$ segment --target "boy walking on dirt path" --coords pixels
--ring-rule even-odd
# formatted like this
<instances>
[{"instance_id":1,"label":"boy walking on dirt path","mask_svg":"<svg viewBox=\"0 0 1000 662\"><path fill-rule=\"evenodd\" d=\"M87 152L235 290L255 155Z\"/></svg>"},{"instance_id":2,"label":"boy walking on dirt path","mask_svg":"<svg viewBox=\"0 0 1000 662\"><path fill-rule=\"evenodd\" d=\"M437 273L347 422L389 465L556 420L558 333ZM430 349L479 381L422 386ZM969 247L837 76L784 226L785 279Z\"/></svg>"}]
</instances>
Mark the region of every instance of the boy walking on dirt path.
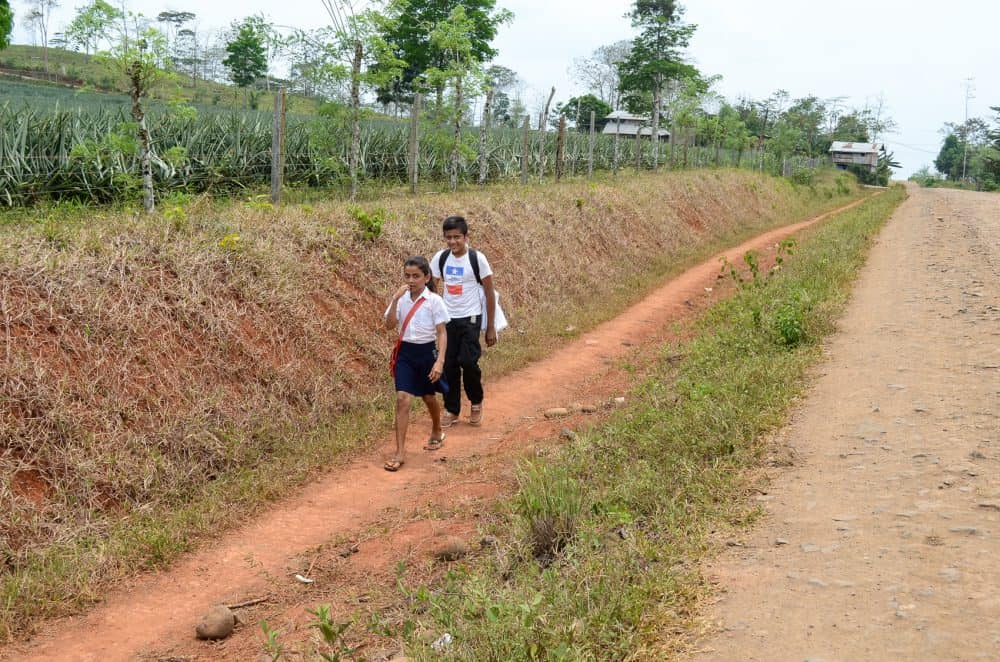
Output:
<instances>
[{"instance_id":1,"label":"boy walking on dirt path","mask_svg":"<svg viewBox=\"0 0 1000 662\"><path fill-rule=\"evenodd\" d=\"M448 248L437 253L431 261L432 275L442 283L441 293L451 320L447 324L447 348L445 356L444 376L451 389L444 395L444 413L442 417L442 427L449 427L459 419L463 387L471 405L469 423L475 426L482 425L484 395L480 368L478 362L482 354L479 336L484 329L487 347L494 346L498 338L495 322L496 301L491 268L486 256L468 247L468 223L462 216L450 216L442 222L443 236Z\"/></svg>"}]
</instances>

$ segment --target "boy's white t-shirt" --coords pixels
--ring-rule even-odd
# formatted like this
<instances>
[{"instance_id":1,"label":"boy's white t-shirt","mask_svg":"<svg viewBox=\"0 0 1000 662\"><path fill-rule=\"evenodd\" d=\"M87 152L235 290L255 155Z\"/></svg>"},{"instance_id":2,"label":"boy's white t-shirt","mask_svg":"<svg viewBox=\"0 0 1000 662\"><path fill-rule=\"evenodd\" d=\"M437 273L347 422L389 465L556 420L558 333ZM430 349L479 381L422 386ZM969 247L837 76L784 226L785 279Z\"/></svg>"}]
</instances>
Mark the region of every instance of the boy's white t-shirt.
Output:
<instances>
[{"instance_id":1,"label":"boy's white t-shirt","mask_svg":"<svg viewBox=\"0 0 1000 662\"><path fill-rule=\"evenodd\" d=\"M486 314L481 308L479 292L480 288L471 266L470 253L467 249L463 256L457 257L449 252L446 260L443 278L440 272L440 257L443 251L436 253L431 263L432 276L443 279L443 288L442 297L451 318L462 318ZM486 256L477 251L480 276L482 280L493 274Z\"/></svg>"},{"instance_id":2,"label":"boy's white t-shirt","mask_svg":"<svg viewBox=\"0 0 1000 662\"><path fill-rule=\"evenodd\" d=\"M414 314L404 332L402 340L409 343L424 344L436 341L436 324L446 324L450 319L442 298L435 293L425 288L417 300L423 298L427 299ZM397 326L397 333L409 312L416 302L407 293L396 302ZM388 307L383 316L388 316L389 311Z\"/></svg>"}]
</instances>

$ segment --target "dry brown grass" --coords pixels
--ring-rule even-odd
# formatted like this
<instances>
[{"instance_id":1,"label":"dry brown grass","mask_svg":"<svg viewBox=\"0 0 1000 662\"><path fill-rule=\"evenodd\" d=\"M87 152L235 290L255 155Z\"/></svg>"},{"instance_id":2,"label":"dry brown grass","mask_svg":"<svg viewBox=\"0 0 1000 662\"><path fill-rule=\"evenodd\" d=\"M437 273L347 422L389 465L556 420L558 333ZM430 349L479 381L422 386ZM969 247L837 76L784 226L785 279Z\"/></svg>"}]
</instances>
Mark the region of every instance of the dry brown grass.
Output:
<instances>
[{"instance_id":1,"label":"dry brown grass","mask_svg":"<svg viewBox=\"0 0 1000 662\"><path fill-rule=\"evenodd\" d=\"M84 600L99 586L130 571L125 562L153 564L169 560L200 535L228 524L237 505L251 508L302 481L312 469L328 464L364 431L344 433L359 416L370 427L381 423L371 406L384 404L388 394L387 359L392 334L381 329L380 316L407 254L430 254L440 247L440 219L457 212L470 219L473 244L490 257L513 328L486 364L494 373L509 369L556 343L568 319L582 329L620 309L678 265L716 244L814 214L858 193L831 185L795 189L786 182L746 172L723 170L679 173L535 187L499 186L481 191L417 197L391 196L364 209L383 208L388 220L378 240L362 242L347 204L336 202L273 209L253 201L219 206L206 198L147 217L113 213L61 216L53 212L0 227L0 481L0 637L23 628L31 619L73 608L69 596ZM274 484L275 471L292 479Z\"/></svg>"}]
</instances>

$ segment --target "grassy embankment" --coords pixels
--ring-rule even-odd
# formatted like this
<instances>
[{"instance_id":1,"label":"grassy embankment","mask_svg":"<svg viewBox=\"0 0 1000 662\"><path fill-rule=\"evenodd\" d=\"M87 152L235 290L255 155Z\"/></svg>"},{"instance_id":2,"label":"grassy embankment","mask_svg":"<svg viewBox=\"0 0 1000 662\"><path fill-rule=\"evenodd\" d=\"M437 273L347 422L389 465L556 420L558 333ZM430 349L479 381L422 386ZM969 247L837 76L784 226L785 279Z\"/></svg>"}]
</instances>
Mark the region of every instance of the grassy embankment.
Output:
<instances>
[{"instance_id":1,"label":"grassy embankment","mask_svg":"<svg viewBox=\"0 0 1000 662\"><path fill-rule=\"evenodd\" d=\"M833 175L809 188L743 171L717 170L530 187L498 186L475 192L417 197L387 196L380 207L333 202L278 208L256 202L218 204L205 197L170 205L151 218L113 210L68 213L63 207L9 216L0 226L0 311L6 343L0 397L0 639L29 630L44 617L71 612L99 598L109 585L141 568L163 566L204 539L258 511L335 461L363 452L384 436L390 411L386 359L392 338L381 329L379 316L406 254L431 252L440 246L438 219L457 211L473 223L472 243L491 256L514 328L485 364L488 374L502 374L562 343L568 319L582 331L617 313L663 279L726 244L843 204L860 194L849 178Z\"/></svg>"},{"instance_id":2,"label":"grassy embankment","mask_svg":"<svg viewBox=\"0 0 1000 662\"><path fill-rule=\"evenodd\" d=\"M699 572L699 563L727 533L754 520L758 510L746 501L767 445L761 436L783 424L789 406L808 383L807 369L819 360L821 341L833 331L856 275L879 228L906 194L898 187L805 232L780 270L744 283L735 296L714 306L698 321L696 338L681 345L664 347L648 379L632 393L631 404L606 425L582 435L546 457L527 460L518 469L519 490L512 499L499 505L485 531L500 541L498 549L449 572L428 585L404 588L404 608L376 624L406 638L409 659L509 660L666 659L687 644L700 600L709 590ZM444 654L432 651L429 642L447 631L454 639Z\"/></svg>"}]
</instances>

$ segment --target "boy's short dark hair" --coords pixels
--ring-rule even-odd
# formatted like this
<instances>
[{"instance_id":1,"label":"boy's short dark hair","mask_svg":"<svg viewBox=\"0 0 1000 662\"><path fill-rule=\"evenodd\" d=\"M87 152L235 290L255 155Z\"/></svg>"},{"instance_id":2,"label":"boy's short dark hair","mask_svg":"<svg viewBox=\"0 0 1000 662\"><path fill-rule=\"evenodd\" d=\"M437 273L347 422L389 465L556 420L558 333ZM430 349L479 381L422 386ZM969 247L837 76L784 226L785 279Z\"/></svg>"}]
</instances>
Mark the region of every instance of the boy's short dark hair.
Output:
<instances>
[{"instance_id":1,"label":"boy's short dark hair","mask_svg":"<svg viewBox=\"0 0 1000 662\"><path fill-rule=\"evenodd\" d=\"M468 235L468 225L466 220L463 216L450 216L445 219L442 226L442 233L447 232L450 230L459 230L464 235Z\"/></svg>"}]
</instances>

